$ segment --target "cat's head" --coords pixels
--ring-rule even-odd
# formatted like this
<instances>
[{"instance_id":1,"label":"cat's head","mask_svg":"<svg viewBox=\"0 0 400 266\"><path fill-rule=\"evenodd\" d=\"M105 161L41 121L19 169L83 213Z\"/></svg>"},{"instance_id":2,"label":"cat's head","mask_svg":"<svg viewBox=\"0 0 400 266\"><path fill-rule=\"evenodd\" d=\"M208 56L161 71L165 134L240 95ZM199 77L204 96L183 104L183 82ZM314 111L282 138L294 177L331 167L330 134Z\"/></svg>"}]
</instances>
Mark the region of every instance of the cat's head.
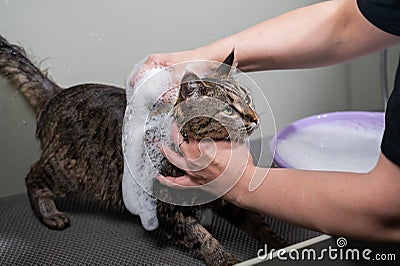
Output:
<instances>
[{"instance_id":1,"label":"cat's head","mask_svg":"<svg viewBox=\"0 0 400 266\"><path fill-rule=\"evenodd\" d=\"M233 75L235 71L234 60L234 52L233 50L220 66L215 70L208 74L203 78L190 71L186 71L181 81L179 96L175 105L174 114L175 119L181 128L181 132L191 138L200 139L207 137L214 139L231 139L250 135L257 128L259 121L258 115L256 114L251 96L249 90L242 86Z\"/></svg>"}]
</instances>

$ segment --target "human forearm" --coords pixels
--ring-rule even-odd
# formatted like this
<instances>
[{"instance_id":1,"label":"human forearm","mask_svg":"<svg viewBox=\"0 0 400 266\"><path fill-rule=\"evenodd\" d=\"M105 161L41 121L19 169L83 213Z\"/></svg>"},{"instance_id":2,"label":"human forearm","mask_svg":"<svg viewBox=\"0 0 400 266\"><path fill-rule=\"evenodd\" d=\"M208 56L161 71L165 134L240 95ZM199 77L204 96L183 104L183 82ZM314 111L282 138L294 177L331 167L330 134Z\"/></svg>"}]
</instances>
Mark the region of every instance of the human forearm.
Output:
<instances>
[{"instance_id":1,"label":"human forearm","mask_svg":"<svg viewBox=\"0 0 400 266\"><path fill-rule=\"evenodd\" d=\"M363 17L358 8L355 0L333 0L319 3L294 10L263 22L240 32L199 48L181 52L151 55L147 58L146 65L157 65L168 66L186 61L201 60L208 60L221 62L235 48L235 60L239 63L238 68L243 71L255 71L281 69L311 68L331 65L353 59L400 43L400 37L384 32L374 26Z\"/></svg>"},{"instance_id":2,"label":"human forearm","mask_svg":"<svg viewBox=\"0 0 400 266\"><path fill-rule=\"evenodd\" d=\"M334 206L339 205L342 213L344 206L334 201L341 201L345 199L337 192L344 190L337 185L344 186L343 180L339 182L337 178L343 179L343 175L332 172L305 171L292 169L272 169L257 169L259 175L265 175L265 179L261 185L255 191L251 192L248 189L248 183L252 175L248 173L242 177L241 181L234 189L226 195L227 200L232 201L242 207L249 208L268 215L305 227L320 231L330 232L325 227L333 220L337 220L338 213ZM329 215L334 215L336 219L330 219ZM329 185L332 180L336 180L333 185Z\"/></svg>"},{"instance_id":3,"label":"human forearm","mask_svg":"<svg viewBox=\"0 0 400 266\"><path fill-rule=\"evenodd\" d=\"M350 0L336 0L323 2L295 10L261 23L243 31L206 46L193 50L193 57L221 61L231 49L235 48L236 59L239 63L239 68L244 71L253 71L275 69L309 68L329 65L345 61L393 45L398 42L398 37L385 33L376 28L363 18L356 5L356 1Z\"/></svg>"},{"instance_id":4,"label":"human forearm","mask_svg":"<svg viewBox=\"0 0 400 266\"><path fill-rule=\"evenodd\" d=\"M296 169L261 168L255 167L246 145L224 142L204 142L200 152L199 142L192 140L180 146L183 156L169 149L164 150L168 159L178 167L188 169L185 175L180 177L158 177L160 182L168 186L187 186L192 187L207 184L211 185L198 187L216 195L222 195L227 200L243 208L250 209L304 227L334 235L374 240L400 241L400 204L398 198L400 187L400 168L381 154L377 164L371 172L364 174L337 172L294 170ZM257 177L258 184L251 183L253 176ZM177 135L178 139L173 139L173 143L179 143L181 136ZM208 166L204 168L204 162L211 162ZM197 160L201 156L204 160Z\"/></svg>"},{"instance_id":5,"label":"human forearm","mask_svg":"<svg viewBox=\"0 0 400 266\"><path fill-rule=\"evenodd\" d=\"M366 174L313 171L305 171L290 169L269 169L258 169L260 175L265 175L265 179L258 189L253 192L249 192L248 187L252 173L247 172L242 178L235 188L225 195L226 199L242 207L247 208L305 227L331 234L373 240L400 240L399 228L388 224L398 224L400 208L397 203L397 193L399 186L392 184L398 184L384 179L399 177L400 170L389 162L380 160L378 167L372 173Z\"/></svg>"}]
</instances>

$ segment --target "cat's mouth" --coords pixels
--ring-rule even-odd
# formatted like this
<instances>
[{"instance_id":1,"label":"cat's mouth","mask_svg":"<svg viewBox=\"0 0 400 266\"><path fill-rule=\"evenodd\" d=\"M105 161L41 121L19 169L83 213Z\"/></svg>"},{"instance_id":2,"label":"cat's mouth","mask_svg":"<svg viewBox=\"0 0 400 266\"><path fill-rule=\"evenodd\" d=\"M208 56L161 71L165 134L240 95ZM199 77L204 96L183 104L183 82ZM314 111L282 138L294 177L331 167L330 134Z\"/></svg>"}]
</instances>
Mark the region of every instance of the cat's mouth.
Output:
<instances>
[{"instance_id":1,"label":"cat's mouth","mask_svg":"<svg viewBox=\"0 0 400 266\"><path fill-rule=\"evenodd\" d=\"M254 129L255 131L258 127L258 123L253 122L247 125L246 126L246 130L249 135L254 132Z\"/></svg>"},{"instance_id":2,"label":"cat's mouth","mask_svg":"<svg viewBox=\"0 0 400 266\"><path fill-rule=\"evenodd\" d=\"M248 135L252 134L259 126L259 124L255 122L254 122L247 124L245 127L245 129Z\"/></svg>"},{"instance_id":3,"label":"cat's mouth","mask_svg":"<svg viewBox=\"0 0 400 266\"><path fill-rule=\"evenodd\" d=\"M244 125L237 130L237 135L243 137L251 135L259 126L259 124L255 122L252 122L245 125Z\"/></svg>"}]
</instances>

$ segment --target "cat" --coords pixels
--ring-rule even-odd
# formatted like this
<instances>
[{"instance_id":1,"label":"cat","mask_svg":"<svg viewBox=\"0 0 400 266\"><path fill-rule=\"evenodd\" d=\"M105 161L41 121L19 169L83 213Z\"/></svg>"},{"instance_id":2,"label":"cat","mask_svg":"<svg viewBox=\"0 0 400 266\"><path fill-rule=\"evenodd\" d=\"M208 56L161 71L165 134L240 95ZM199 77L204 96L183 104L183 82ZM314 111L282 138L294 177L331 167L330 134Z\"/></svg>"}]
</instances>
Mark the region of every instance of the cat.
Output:
<instances>
[{"instance_id":1,"label":"cat","mask_svg":"<svg viewBox=\"0 0 400 266\"><path fill-rule=\"evenodd\" d=\"M22 47L10 43L0 35L0 74L15 84L36 112L37 124L36 135L40 142L41 154L39 160L32 165L25 179L27 191L32 209L41 222L49 228L60 230L70 226L70 219L68 215L57 208L53 199L77 192L85 198L97 200L98 202L124 209L121 182L124 165L121 140L121 134L126 103L125 89L113 86L98 84L81 84L65 89L60 87L28 59ZM221 245L198 221L198 211L209 208L263 243L267 243L272 249L287 246L286 242L271 229L261 214L238 207L222 199L218 199L212 202L198 206L181 206L170 204L162 200L157 200L157 216L159 220L159 229L175 239L177 243L197 252L207 265L231 265L240 261L224 249ZM219 80L218 76L225 76L230 67L220 67L214 77L202 80L193 73L186 73L182 79L177 105L189 98L204 95L216 97L227 103L230 109L221 111L229 114L235 110L246 110L248 114L239 114L247 126L240 132L251 133L255 128L258 118L252 107L251 98L248 94L242 99L243 92L239 85L226 80ZM206 116L191 120L181 127L184 136L198 139L206 136L216 139L227 139L227 132L220 129L221 125ZM155 180L153 187L154 193L162 199L168 199L178 194L173 188L167 188ZM164 160L162 174L176 176L183 175L182 171ZM176 107L175 115L178 124L185 117L185 112ZM222 64L232 66L234 57L233 51ZM234 106L239 103L240 109Z\"/></svg>"}]
</instances>

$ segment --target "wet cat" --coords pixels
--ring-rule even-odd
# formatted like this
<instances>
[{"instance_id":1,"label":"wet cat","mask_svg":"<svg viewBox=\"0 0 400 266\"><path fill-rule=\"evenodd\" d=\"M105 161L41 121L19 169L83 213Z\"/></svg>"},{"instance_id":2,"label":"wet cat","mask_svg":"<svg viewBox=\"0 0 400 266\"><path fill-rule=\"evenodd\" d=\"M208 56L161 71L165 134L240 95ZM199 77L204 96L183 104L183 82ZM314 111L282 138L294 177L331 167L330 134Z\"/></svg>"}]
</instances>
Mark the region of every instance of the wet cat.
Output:
<instances>
[{"instance_id":1,"label":"wet cat","mask_svg":"<svg viewBox=\"0 0 400 266\"><path fill-rule=\"evenodd\" d=\"M39 160L33 164L25 179L29 199L33 210L42 223L52 229L63 229L70 225L70 220L67 214L57 209L54 198L63 197L73 192L117 207L124 208L121 187L121 182L124 164L121 143L121 133L126 102L125 90L117 87L98 84L81 84L65 89L60 87L52 81L27 58L23 49L18 46L10 44L0 35L0 73L16 85L37 113L37 134L42 152ZM198 252L207 265L229 265L239 262L236 258L224 249L216 239L201 225L196 217L199 210L209 208L263 243L268 243L271 247L278 248L286 245L285 241L273 232L261 214L243 209L221 199L206 204L194 207L187 207L170 204L160 200L157 201L157 214L159 221L159 229L171 236L179 243ZM201 80L192 73L188 73L183 77L180 95L177 103L184 101L188 98L203 95L218 96L220 100L227 103L231 110L220 110L227 113L245 110L247 114L238 114L244 121L246 133L252 133L258 117L251 107L251 98L241 88L227 80L219 80L217 89L214 82L218 75L224 76L223 71L229 71L229 68L221 68L214 79ZM183 126L183 133L189 137L199 138L206 136L218 139L227 139L226 132L219 130L217 122L205 117L191 120ZM156 194L165 199L174 196L174 189L167 188L155 181L153 188ZM182 171L165 162L161 173L177 176L181 175ZM234 57L233 52L224 62L231 66ZM178 122L185 116L185 112L175 113Z\"/></svg>"}]
</instances>

